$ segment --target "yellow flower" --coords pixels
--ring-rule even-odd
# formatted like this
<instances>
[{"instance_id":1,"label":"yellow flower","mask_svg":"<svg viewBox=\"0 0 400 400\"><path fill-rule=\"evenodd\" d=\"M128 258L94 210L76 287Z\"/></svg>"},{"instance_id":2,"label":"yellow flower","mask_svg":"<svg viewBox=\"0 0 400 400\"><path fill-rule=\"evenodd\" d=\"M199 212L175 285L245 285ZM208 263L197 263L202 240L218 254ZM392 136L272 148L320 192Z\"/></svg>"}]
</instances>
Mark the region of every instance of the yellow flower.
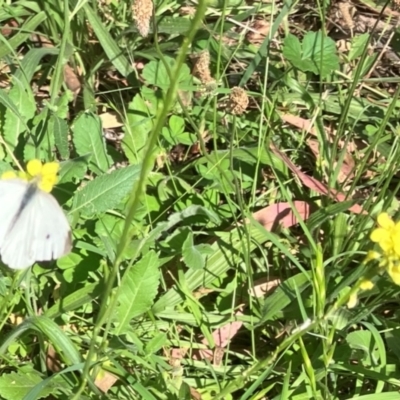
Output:
<instances>
[{"instance_id":1,"label":"yellow flower","mask_svg":"<svg viewBox=\"0 0 400 400\"><path fill-rule=\"evenodd\" d=\"M49 193L57 182L58 178L57 174L59 170L59 166L58 162L43 163L39 160L35 159L28 162L27 167L27 172L18 172L18 174L14 171L8 171L2 174L1 179L8 179L19 178L28 181L35 180L39 188L44 191Z\"/></svg>"},{"instance_id":2,"label":"yellow flower","mask_svg":"<svg viewBox=\"0 0 400 400\"><path fill-rule=\"evenodd\" d=\"M348 301L347 306L349 309L353 308L357 305L358 301L358 292L355 292L351 294Z\"/></svg>"},{"instance_id":3,"label":"yellow flower","mask_svg":"<svg viewBox=\"0 0 400 400\"><path fill-rule=\"evenodd\" d=\"M394 223L393 221L387 213L382 213L378 216L377 220L379 227L372 232L370 237L372 241L378 243L381 248L384 252L394 252L400 257L400 222Z\"/></svg>"},{"instance_id":4,"label":"yellow flower","mask_svg":"<svg viewBox=\"0 0 400 400\"><path fill-rule=\"evenodd\" d=\"M375 260L380 258L379 267L385 269L392 279L397 285L400 285L400 222L395 223L387 213L382 213L378 216L377 220L379 227L373 230L370 236L371 240L379 245L381 252L369 251L365 261Z\"/></svg>"},{"instance_id":5,"label":"yellow flower","mask_svg":"<svg viewBox=\"0 0 400 400\"><path fill-rule=\"evenodd\" d=\"M358 301L358 295L360 291L363 291L370 290L374 287L374 283L370 280L366 278L361 278L357 284L358 288L358 289L353 291L350 295L347 303L347 307L349 308L353 308L357 305Z\"/></svg>"},{"instance_id":6,"label":"yellow flower","mask_svg":"<svg viewBox=\"0 0 400 400\"><path fill-rule=\"evenodd\" d=\"M14 171L6 171L1 175L1 179L13 179L18 178L27 181L28 179L28 177L26 173L22 171L20 171L17 173Z\"/></svg>"},{"instance_id":7,"label":"yellow flower","mask_svg":"<svg viewBox=\"0 0 400 400\"><path fill-rule=\"evenodd\" d=\"M360 289L363 290L370 290L374 287L374 283L370 280L366 279L362 279L360 283Z\"/></svg>"}]
</instances>

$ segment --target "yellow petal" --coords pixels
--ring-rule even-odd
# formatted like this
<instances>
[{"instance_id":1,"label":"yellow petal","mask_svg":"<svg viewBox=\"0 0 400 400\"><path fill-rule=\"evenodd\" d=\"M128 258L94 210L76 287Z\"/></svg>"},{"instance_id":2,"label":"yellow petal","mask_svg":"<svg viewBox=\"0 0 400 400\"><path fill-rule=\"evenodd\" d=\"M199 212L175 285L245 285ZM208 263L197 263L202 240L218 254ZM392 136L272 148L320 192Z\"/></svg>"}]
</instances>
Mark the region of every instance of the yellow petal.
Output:
<instances>
[{"instance_id":1,"label":"yellow petal","mask_svg":"<svg viewBox=\"0 0 400 400\"><path fill-rule=\"evenodd\" d=\"M363 290L370 290L374 287L374 283L370 280L366 279L363 279L360 283L360 288Z\"/></svg>"},{"instance_id":2,"label":"yellow petal","mask_svg":"<svg viewBox=\"0 0 400 400\"><path fill-rule=\"evenodd\" d=\"M400 259L400 236L397 238L393 237L393 248L395 252L395 253Z\"/></svg>"},{"instance_id":3,"label":"yellow petal","mask_svg":"<svg viewBox=\"0 0 400 400\"><path fill-rule=\"evenodd\" d=\"M370 252L369 250L365 259L365 262L367 262L381 258L381 254L379 252L370 250Z\"/></svg>"},{"instance_id":4,"label":"yellow petal","mask_svg":"<svg viewBox=\"0 0 400 400\"><path fill-rule=\"evenodd\" d=\"M400 234L400 222L397 222L394 227L393 230L394 230L396 234Z\"/></svg>"},{"instance_id":5,"label":"yellow petal","mask_svg":"<svg viewBox=\"0 0 400 400\"><path fill-rule=\"evenodd\" d=\"M390 235L389 231L383 228L377 228L373 230L370 236L371 241L376 242L374 243L379 243L383 240L387 240L390 239Z\"/></svg>"},{"instance_id":6,"label":"yellow petal","mask_svg":"<svg viewBox=\"0 0 400 400\"><path fill-rule=\"evenodd\" d=\"M42 175L55 175L58 173L59 169L59 163L57 162L50 162L44 164L42 170Z\"/></svg>"},{"instance_id":7,"label":"yellow petal","mask_svg":"<svg viewBox=\"0 0 400 400\"><path fill-rule=\"evenodd\" d=\"M393 241L389 239L390 240L383 240L379 241L379 245L382 249L384 252L388 253L392 251L394 246L394 245Z\"/></svg>"},{"instance_id":8,"label":"yellow petal","mask_svg":"<svg viewBox=\"0 0 400 400\"><path fill-rule=\"evenodd\" d=\"M45 181L41 181L38 186L41 190L46 192L49 193L52 191L54 185L53 185L50 183Z\"/></svg>"},{"instance_id":9,"label":"yellow petal","mask_svg":"<svg viewBox=\"0 0 400 400\"><path fill-rule=\"evenodd\" d=\"M347 305L348 308L353 308L357 305L358 299L357 292L356 292L352 294L349 299Z\"/></svg>"},{"instance_id":10,"label":"yellow petal","mask_svg":"<svg viewBox=\"0 0 400 400\"><path fill-rule=\"evenodd\" d=\"M395 266L392 264L390 268L389 267L388 272L395 284L400 285L400 270L399 266Z\"/></svg>"},{"instance_id":11,"label":"yellow petal","mask_svg":"<svg viewBox=\"0 0 400 400\"><path fill-rule=\"evenodd\" d=\"M380 214L379 214L377 218L377 221L380 226L385 229L389 229L393 228L395 224L391 218L388 213L384 212Z\"/></svg>"},{"instance_id":12,"label":"yellow petal","mask_svg":"<svg viewBox=\"0 0 400 400\"><path fill-rule=\"evenodd\" d=\"M42 170L42 165L41 161L37 159L32 159L34 160L29 161L27 165L27 172L32 176L37 176L41 174Z\"/></svg>"},{"instance_id":13,"label":"yellow petal","mask_svg":"<svg viewBox=\"0 0 400 400\"><path fill-rule=\"evenodd\" d=\"M56 175L48 175L43 178L40 181L38 185L40 189L46 192L50 193L54 186L57 182L58 179Z\"/></svg>"},{"instance_id":14,"label":"yellow petal","mask_svg":"<svg viewBox=\"0 0 400 400\"><path fill-rule=\"evenodd\" d=\"M17 178L17 176L15 172L16 171L7 171L5 172L1 175L1 179L12 179Z\"/></svg>"}]
</instances>

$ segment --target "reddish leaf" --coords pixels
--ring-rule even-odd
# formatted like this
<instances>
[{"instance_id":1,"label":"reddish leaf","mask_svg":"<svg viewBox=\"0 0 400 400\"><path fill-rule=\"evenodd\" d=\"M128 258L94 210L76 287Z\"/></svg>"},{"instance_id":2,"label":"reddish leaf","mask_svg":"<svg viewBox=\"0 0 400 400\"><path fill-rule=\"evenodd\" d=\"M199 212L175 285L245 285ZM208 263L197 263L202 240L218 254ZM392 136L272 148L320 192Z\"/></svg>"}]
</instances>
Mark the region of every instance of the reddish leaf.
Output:
<instances>
[{"instance_id":1,"label":"reddish leaf","mask_svg":"<svg viewBox=\"0 0 400 400\"><path fill-rule=\"evenodd\" d=\"M352 199L348 196L347 195L332 188L329 188L325 185L316 179L306 174L296 167L288 157L274 146L272 144L271 147L272 151L285 162L289 169L296 175L297 175L304 185L309 188L322 194L326 195L331 198L339 202L341 202ZM356 204L349 208L349 210L357 214L366 214L362 207Z\"/></svg>"},{"instance_id":2,"label":"reddish leaf","mask_svg":"<svg viewBox=\"0 0 400 400\"><path fill-rule=\"evenodd\" d=\"M273 204L255 212L253 215L254 219L264 226L265 229L269 231L273 231L280 225L286 228L290 227L298 223L298 221L289 203L285 202ZM310 205L303 201L294 201L293 204L297 211L304 221L309 217L310 213Z\"/></svg>"}]
</instances>

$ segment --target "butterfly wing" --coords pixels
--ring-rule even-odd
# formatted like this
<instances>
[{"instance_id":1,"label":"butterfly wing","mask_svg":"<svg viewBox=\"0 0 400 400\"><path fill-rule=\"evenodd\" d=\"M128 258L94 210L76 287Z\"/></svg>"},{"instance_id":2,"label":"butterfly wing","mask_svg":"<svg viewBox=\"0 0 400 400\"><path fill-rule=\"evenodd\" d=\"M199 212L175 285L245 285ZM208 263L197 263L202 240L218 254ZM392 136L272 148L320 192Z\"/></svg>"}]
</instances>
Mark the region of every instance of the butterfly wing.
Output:
<instances>
[{"instance_id":1,"label":"butterfly wing","mask_svg":"<svg viewBox=\"0 0 400 400\"><path fill-rule=\"evenodd\" d=\"M0 180L0 251L2 248L6 237L10 230L21 205L25 194L28 188L27 182L16 179L11 179L9 180Z\"/></svg>"},{"instance_id":2,"label":"butterfly wing","mask_svg":"<svg viewBox=\"0 0 400 400\"><path fill-rule=\"evenodd\" d=\"M37 189L33 193L20 213L11 225L0 246L0 251L3 262L13 269L22 269L31 265L36 261L46 261L59 258L68 253L71 249L71 233L68 221L63 211L54 197L50 194Z\"/></svg>"}]
</instances>

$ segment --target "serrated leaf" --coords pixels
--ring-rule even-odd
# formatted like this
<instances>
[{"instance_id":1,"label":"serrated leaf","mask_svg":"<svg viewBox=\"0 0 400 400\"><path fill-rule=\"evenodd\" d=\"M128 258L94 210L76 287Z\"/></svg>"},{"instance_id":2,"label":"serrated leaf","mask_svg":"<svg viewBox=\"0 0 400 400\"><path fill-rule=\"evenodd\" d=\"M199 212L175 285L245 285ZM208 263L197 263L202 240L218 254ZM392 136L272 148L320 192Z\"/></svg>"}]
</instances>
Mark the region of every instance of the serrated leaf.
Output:
<instances>
[{"instance_id":1,"label":"serrated leaf","mask_svg":"<svg viewBox=\"0 0 400 400\"><path fill-rule=\"evenodd\" d=\"M55 144L60 155L63 160L69 158L68 135L68 126L67 122L63 119L59 118L58 116L52 115L51 120L53 127L54 132Z\"/></svg>"},{"instance_id":2,"label":"serrated leaf","mask_svg":"<svg viewBox=\"0 0 400 400\"><path fill-rule=\"evenodd\" d=\"M125 134L121 144L125 154L131 164L136 164L142 161L146 143L149 135L153 127L152 117L149 109L141 95L137 94L129 104L127 116L127 122L124 128Z\"/></svg>"},{"instance_id":3,"label":"serrated leaf","mask_svg":"<svg viewBox=\"0 0 400 400\"><path fill-rule=\"evenodd\" d=\"M124 275L118 290L118 299L119 305L117 309L117 319L119 324L116 330L116 334L119 335L125 331L131 320L141 315L150 309L153 304L154 299L158 292L159 280L160 277L158 259L157 254L152 251L145 255L142 259L130 268Z\"/></svg>"},{"instance_id":4,"label":"serrated leaf","mask_svg":"<svg viewBox=\"0 0 400 400\"><path fill-rule=\"evenodd\" d=\"M325 77L331 73L334 70L339 68L339 60L335 43L332 39L325 35L320 31L316 32L308 32L304 37L301 45L297 37L291 34L288 34L284 41L283 54L296 68L304 72L312 72L321 75L321 77Z\"/></svg>"},{"instance_id":5,"label":"serrated leaf","mask_svg":"<svg viewBox=\"0 0 400 400\"><path fill-rule=\"evenodd\" d=\"M99 175L101 175L108 170L112 161L107 153L105 141L102 134L101 118L90 113L83 113L78 116L74 123L72 128L73 134L73 142L79 156L83 156L90 153L92 156L89 165L89 169Z\"/></svg>"},{"instance_id":6,"label":"serrated leaf","mask_svg":"<svg viewBox=\"0 0 400 400\"><path fill-rule=\"evenodd\" d=\"M81 190L76 193L73 199L73 205L70 213L79 212L86 216L89 216L97 213L101 213L114 208L127 196L132 189L134 183L139 177L141 167L140 165L136 165L113 171L113 172L98 177L91 181Z\"/></svg>"},{"instance_id":7,"label":"serrated leaf","mask_svg":"<svg viewBox=\"0 0 400 400\"><path fill-rule=\"evenodd\" d=\"M203 269L205 265L205 259L203 255L195 245L194 247L193 238L193 233L189 231L189 233L183 244L182 249L182 253L183 259L186 265L190 268L194 270Z\"/></svg>"},{"instance_id":8,"label":"serrated leaf","mask_svg":"<svg viewBox=\"0 0 400 400\"><path fill-rule=\"evenodd\" d=\"M87 156L77 157L77 158L62 162L60 164L59 182L57 183L62 183L71 182L75 180L79 180L83 179L87 170L88 162L89 164L90 155L85 155Z\"/></svg>"},{"instance_id":9,"label":"serrated leaf","mask_svg":"<svg viewBox=\"0 0 400 400\"><path fill-rule=\"evenodd\" d=\"M303 39L303 59L311 61L313 67L312 72L321 75L321 77L326 77L334 70L339 68L339 60L335 42L329 37L324 35L321 31L316 32L308 32Z\"/></svg>"},{"instance_id":10,"label":"serrated leaf","mask_svg":"<svg viewBox=\"0 0 400 400\"><path fill-rule=\"evenodd\" d=\"M192 205L179 212L174 213L168 218L168 222L163 221L158 224L150 233L146 239L146 242L151 245L160 237L162 233L167 231L174 227L177 224L181 222L187 218L195 216L206 216L212 222L216 225L220 225L221 221L218 215L212 211L202 206Z\"/></svg>"},{"instance_id":11,"label":"serrated leaf","mask_svg":"<svg viewBox=\"0 0 400 400\"><path fill-rule=\"evenodd\" d=\"M61 96L57 98L54 108L53 112L54 112L56 116L62 119L67 119L69 111L69 103L74 100L74 95L72 91L70 90L66 90Z\"/></svg>"},{"instance_id":12,"label":"serrated leaf","mask_svg":"<svg viewBox=\"0 0 400 400\"><path fill-rule=\"evenodd\" d=\"M36 104L31 89L17 79L14 79L12 88L8 94L9 101L13 104L13 108L7 107L5 115L5 121L3 129L4 131L4 139L11 149L14 149L18 142L19 135L23 132L27 130L27 121L33 118L36 108ZM19 111L15 113L15 107Z\"/></svg>"},{"instance_id":13,"label":"serrated leaf","mask_svg":"<svg viewBox=\"0 0 400 400\"><path fill-rule=\"evenodd\" d=\"M4 172L13 170L12 166L8 163L4 161L0 161L0 177Z\"/></svg>"},{"instance_id":14,"label":"serrated leaf","mask_svg":"<svg viewBox=\"0 0 400 400\"><path fill-rule=\"evenodd\" d=\"M9 374L2 374L0 377L0 395L2 399L11 400L21 399L25 397L34 387L42 382L42 378L38 374L34 373L19 373L13 372ZM57 394L57 389L49 387L44 387L41 391L37 398L41 398L46 397L52 394Z\"/></svg>"},{"instance_id":15,"label":"serrated leaf","mask_svg":"<svg viewBox=\"0 0 400 400\"><path fill-rule=\"evenodd\" d=\"M51 159L55 147L53 125L52 120L48 118L49 110L45 108L33 120L34 125L29 136L27 141L25 143L23 151L24 155L24 160L27 161L36 158L47 161Z\"/></svg>"},{"instance_id":16,"label":"serrated leaf","mask_svg":"<svg viewBox=\"0 0 400 400\"><path fill-rule=\"evenodd\" d=\"M289 33L284 40L283 47L283 56L293 64L299 69L303 71L308 70L307 64L303 65L302 54L302 46L299 39L294 35Z\"/></svg>"}]
</instances>

